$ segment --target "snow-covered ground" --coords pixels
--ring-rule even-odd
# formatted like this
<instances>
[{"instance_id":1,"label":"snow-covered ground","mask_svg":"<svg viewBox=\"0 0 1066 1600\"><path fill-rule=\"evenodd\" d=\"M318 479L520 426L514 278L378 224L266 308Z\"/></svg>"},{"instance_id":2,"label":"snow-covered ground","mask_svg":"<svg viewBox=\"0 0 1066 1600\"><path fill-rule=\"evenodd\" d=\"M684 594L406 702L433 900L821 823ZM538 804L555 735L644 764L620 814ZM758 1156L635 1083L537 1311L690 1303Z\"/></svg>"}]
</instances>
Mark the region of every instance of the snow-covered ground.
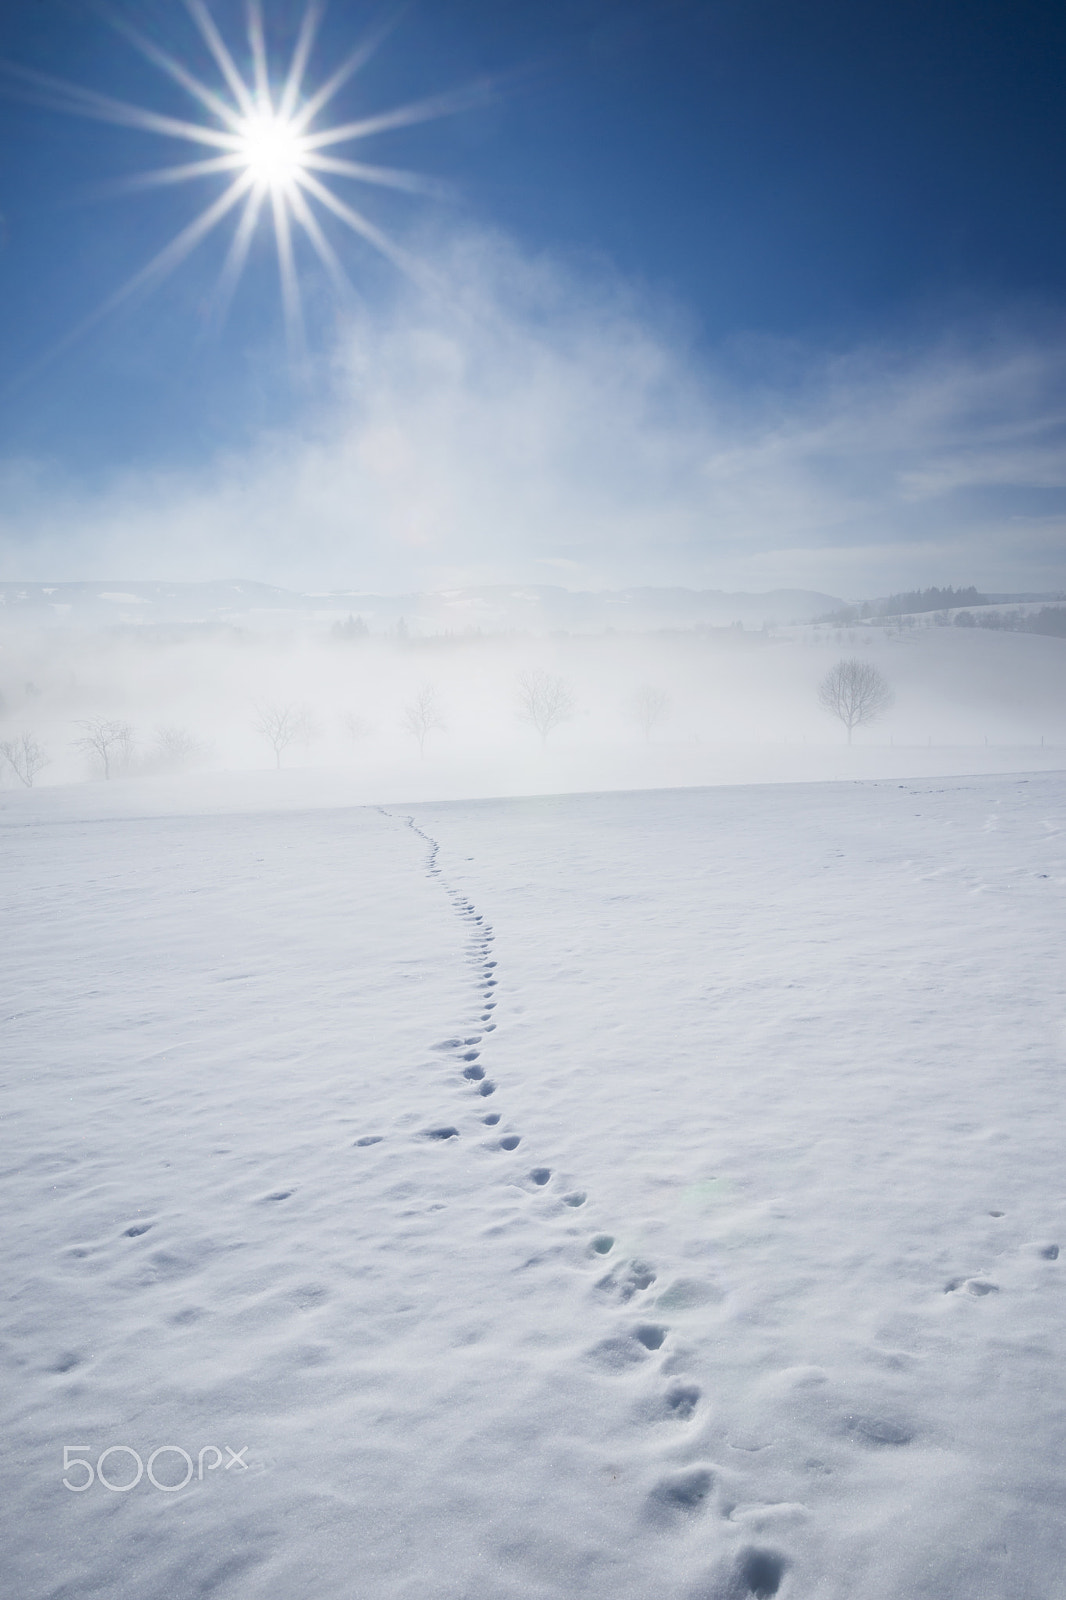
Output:
<instances>
[{"instance_id":1,"label":"snow-covered ground","mask_svg":"<svg viewBox=\"0 0 1066 1600\"><path fill-rule=\"evenodd\" d=\"M386 1600L746 1600L1054 1600L1066 1565L1066 1302L1062 954L1066 775L1039 774L661 791L376 807L299 805L296 792L258 811L201 788L121 785L4 795L0 818L5 939L4 1407L5 1588L17 1600L265 1600L269 1596Z\"/></svg>"}]
</instances>

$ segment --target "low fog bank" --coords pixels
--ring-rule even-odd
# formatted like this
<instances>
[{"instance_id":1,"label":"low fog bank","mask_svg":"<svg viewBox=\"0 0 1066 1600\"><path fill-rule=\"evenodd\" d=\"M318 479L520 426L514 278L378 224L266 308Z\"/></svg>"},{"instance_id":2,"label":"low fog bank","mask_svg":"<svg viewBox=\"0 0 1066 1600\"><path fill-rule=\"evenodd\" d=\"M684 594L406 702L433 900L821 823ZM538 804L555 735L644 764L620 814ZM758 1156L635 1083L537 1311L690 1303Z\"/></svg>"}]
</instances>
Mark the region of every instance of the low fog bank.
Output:
<instances>
[{"instance_id":1,"label":"low fog bank","mask_svg":"<svg viewBox=\"0 0 1066 1600\"><path fill-rule=\"evenodd\" d=\"M143 805L177 776L193 791L243 804L416 800L610 789L1035 770L1066 765L1066 640L1019 633L949 627L901 631L799 626L784 630L707 629L630 635L511 636L421 639L352 635L321 628L266 635L232 629L75 631L10 629L0 638L0 723L5 801L33 787L94 783L103 794L134 785ZM856 727L850 748L843 725L819 704L818 686L833 664L852 657L875 665L892 690L892 704L872 722Z\"/></svg>"}]
</instances>

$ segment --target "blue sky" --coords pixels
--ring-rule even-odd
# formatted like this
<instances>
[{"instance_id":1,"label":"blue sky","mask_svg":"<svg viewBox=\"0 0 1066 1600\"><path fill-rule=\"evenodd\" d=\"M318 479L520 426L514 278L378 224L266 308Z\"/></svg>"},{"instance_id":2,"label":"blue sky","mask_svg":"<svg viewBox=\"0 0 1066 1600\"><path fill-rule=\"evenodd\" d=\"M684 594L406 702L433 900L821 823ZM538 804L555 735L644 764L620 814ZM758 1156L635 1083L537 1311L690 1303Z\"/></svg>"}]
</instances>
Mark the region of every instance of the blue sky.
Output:
<instances>
[{"instance_id":1,"label":"blue sky","mask_svg":"<svg viewBox=\"0 0 1066 1600\"><path fill-rule=\"evenodd\" d=\"M359 296L341 300L310 248L296 254L307 325L307 356L293 366L268 229L259 230L224 327L205 317L229 242L230 225L208 239L152 294L133 297L67 345L62 342L222 190L223 176L141 193L100 194L120 178L196 156L190 145L35 104L15 73L0 104L0 330L5 388L0 399L0 570L10 578L246 575L321 587L521 580L584 586L660 581L731 587L809 586L856 596L929 581L1037 590L1065 585L1066 210L1061 203L1066 134L1066 13L1046 4L614 0L438 0L397 12L382 44L315 124L348 121L464 86L484 85L464 111L378 134L338 153L438 178L448 192L433 198L337 180L335 189L415 258L425 275L414 284L332 218L322 224ZM71 0L25 0L0 18L0 55L10 64L173 116L218 123L92 8ZM214 88L220 76L182 0L140 0L114 10ZM327 11L308 67L311 90L385 13L338 0ZM288 58L304 9L292 0L264 0L267 48L277 68ZM216 0L210 9L242 69L247 65L243 4Z\"/></svg>"}]
</instances>

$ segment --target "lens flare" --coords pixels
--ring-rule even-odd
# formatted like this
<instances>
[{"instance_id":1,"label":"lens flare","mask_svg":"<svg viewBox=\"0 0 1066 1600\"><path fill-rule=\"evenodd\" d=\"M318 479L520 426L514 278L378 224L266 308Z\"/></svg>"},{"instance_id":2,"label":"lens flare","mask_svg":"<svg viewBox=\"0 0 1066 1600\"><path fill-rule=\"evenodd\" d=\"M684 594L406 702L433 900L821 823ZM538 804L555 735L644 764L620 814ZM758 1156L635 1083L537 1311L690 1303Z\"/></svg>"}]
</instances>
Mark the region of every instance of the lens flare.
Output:
<instances>
[{"instance_id":1,"label":"lens flare","mask_svg":"<svg viewBox=\"0 0 1066 1600\"><path fill-rule=\"evenodd\" d=\"M247 171L258 184L270 189L291 190L300 180L305 170L307 154L303 140L290 120L272 113L266 113L247 118L240 128L240 155Z\"/></svg>"},{"instance_id":2,"label":"lens flare","mask_svg":"<svg viewBox=\"0 0 1066 1600\"><path fill-rule=\"evenodd\" d=\"M205 0L184 0L221 79L214 88L124 20L111 19L134 47L197 102L202 121L188 120L136 106L28 69L5 67L35 100L62 112L119 124L198 147L209 154L123 180L121 189L133 190L223 178L226 186L166 246L59 344L60 350L129 297L162 281L227 217L237 217L214 303L220 321L243 273L264 208L270 210L286 326L293 354L301 352L305 335L294 238L302 237L340 290L351 289L340 260L322 224L323 215L342 225L414 277L424 277L417 264L378 226L318 176L415 193L440 193L440 185L409 171L353 160L328 151L485 103L487 82L333 126L318 126L321 115L343 86L371 59L387 31L385 26L361 42L313 92L305 94L304 81L323 11L321 0L309 0L286 73L274 74L267 52L260 0L247 0L247 26L251 79L244 78Z\"/></svg>"}]
</instances>

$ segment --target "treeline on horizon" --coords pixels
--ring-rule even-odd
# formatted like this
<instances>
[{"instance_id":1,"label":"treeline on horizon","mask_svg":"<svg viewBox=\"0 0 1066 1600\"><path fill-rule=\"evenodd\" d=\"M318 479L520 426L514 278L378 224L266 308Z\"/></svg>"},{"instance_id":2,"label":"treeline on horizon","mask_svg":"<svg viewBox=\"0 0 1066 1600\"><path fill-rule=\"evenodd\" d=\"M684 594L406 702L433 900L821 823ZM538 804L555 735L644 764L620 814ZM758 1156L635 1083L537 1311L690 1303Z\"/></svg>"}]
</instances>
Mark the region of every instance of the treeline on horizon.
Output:
<instances>
[{"instance_id":1,"label":"treeline on horizon","mask_svg":"<svg viewBox=\"0 0 1066 1600\"><path fill-rule=\"evenodd\" d=\"M842 608L815 619L819 624L842 624L862 620L911 614L953 610L962 607L977 607L989 604L989 599L972 586L957 589L949 586L944 588L932 587L926 589L903 592L857 605Z\"/></svg>"},{"instance_id":2,"label":"treeline on horizon","mask_svg":"<svg viewBox=\"0 0 1066 1600\"><path fill-rule=\"evenodd\" d=\"M815 619L817 623L841 627L860 621L904 624L904 618L935 612L937 624L976 627L1054 637L1066 637L1066 605L1045 605L1037 612L998 609L990 598L970 586L966 588L938 587L903 592L842 609Z\"/></svg>"},{"instance_id":3,"label":"treeline on horizon","mask_svg":"<svg viewBox=\"0 0 1066 1600\"><path fill-rule=\"evenodd\" d=\"M1048 606L1035 613L991 611L977 616L967 610L958 611L953 620L955 625L964 627L975 626L995 630L1018 632L1057 637L1066 637L1066 606Z\"/></svg>"}]
</instances>

